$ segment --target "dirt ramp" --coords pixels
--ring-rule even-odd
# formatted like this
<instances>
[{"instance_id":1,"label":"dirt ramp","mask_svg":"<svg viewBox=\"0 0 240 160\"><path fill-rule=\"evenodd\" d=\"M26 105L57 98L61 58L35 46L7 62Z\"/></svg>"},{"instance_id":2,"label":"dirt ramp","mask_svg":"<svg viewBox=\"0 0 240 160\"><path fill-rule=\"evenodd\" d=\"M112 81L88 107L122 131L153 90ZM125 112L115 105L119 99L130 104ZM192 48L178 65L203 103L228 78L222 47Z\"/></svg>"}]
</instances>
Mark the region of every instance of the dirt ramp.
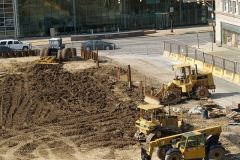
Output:
<instances>
[{"instance_id":1,"label":"dirt ramp","mask_svg":"<svg viewBox=\"0 0 240 160\"><path fill-rule=\"evenodd\" d=\"M3 119L4 125L8 128L17 128L23 126L28 126L28 133L32 125L41 126L51 131L57 132L61 137L67 137L76 144L77 147L84 148L88 147L93 148L110 146L116 148L121 148L137 142L132 138L135 131L135 122L137 115L136 108L137 104L142 103L143 99L139 95L139 89L135 85L130 89L125 81L117 81L115 77L116 68L112 66L103 66L99 68L91 68L72 73L62 69L41 69L32 67L22 70L21 74L15 75L8 75L1 80L3 103ZM35 143L28 145L37 147ZM121 72L126 73L125 69L121 69Z\"/></svg>"}]
</instances>

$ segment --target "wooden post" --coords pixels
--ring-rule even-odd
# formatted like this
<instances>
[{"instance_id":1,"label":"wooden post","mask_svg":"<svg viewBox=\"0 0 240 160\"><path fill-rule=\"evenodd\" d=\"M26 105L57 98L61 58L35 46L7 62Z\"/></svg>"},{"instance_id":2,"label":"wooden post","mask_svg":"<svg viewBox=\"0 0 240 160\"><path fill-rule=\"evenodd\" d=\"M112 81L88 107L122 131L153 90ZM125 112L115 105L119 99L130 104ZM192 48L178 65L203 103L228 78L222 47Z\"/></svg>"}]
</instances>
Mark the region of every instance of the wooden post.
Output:
<instances>
[{"instance_id":1,"label":"wooden post","mask_svg":"<svg viewBox=\"0 0 240 160\"><path fill-rule=\"evenodd\" d=\"M99 63L98 54L98 50L97 48L96 56L96 60L97 68L99 68Z\"/></svg>"},{"instance_id":2,"label":"wooden post","mask_svg":"<svg viewBox=\"0 0 240 160\"><path fill-rule=\"evenodd\" d=\"M99 67L99 60L97 58L96 65L98 69Z\"/></svg>"},{"instance_id":3,"label":"wooden post","mask_svg":"<svg viewBox=\"0 0 240 160\"><path fill-rule=\"evenodd\" d=\"M144 76L143 79L143 84L144 82L143 87L143 93L145 97L146 89L146 76Z\"/></svg>"},{"instance_id":4,"label":"wooden post","mask_svg":"<svg viewBox=\"0 0 240 160\"><path fill-rule=\"evenodd\" d=\"M140 94L142 97L143 93L142 81L140 81L140 88L139 86L140 92Z\"/></svg>"},{"instance_id":5,"label":"wooden post","mask_svg":"<svg viewBox=\"0 0 240 160\"><path fill-rule=\"evenodd\" d=\"M128 65L128 69L129 81L129 87L130 89L132 85L131 78L131 72L130 65Z\"/></svg>"}]
</instances>

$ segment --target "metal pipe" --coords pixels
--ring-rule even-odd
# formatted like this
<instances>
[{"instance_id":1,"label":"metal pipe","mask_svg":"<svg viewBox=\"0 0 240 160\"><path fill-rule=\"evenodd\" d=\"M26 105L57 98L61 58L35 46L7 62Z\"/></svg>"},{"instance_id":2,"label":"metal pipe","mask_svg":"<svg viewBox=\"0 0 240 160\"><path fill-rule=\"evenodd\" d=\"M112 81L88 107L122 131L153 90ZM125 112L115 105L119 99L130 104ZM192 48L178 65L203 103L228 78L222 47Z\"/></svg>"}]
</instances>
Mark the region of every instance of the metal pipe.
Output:
<instances>
[{"instance_id":1,"label":"metal pipe","mask_svg":"<svg viewBox=\"0 0 240 160\"><path fill-rule=\"evenodd\" d=\"M215 43L215 27L213 22L213 43ZM212 12L213 18L212 16L213 20L215 18L214 11L214 5L213 0L212 1ZM216 23L216 22L215 21L215 23Z\"/></svg>"},{"instance_id":2,"label":"metal pipe","mask_svg":"<svg viewBox=\"0 0 240 160\"><path fill-rule=\"evenodd\" d=\"M123 0L123 8L124 22L124 29L126 29L126 0Z\"/></svg>"},{"instance_id":3,"label":"metal pipe","mask_svg":"<svg viewBox=\"0 0 240 160\"><path fill-rule=\"evenodd\" d=\"M195 66L196 74L198 74L198 70L197 65L196 63Z\"/></svg>"},{"instance_id":4,"label":"metal pipe","mask_svg":"<svg viewBox=\"0 0 240 160\"><path fill-rule=\"evenodd\" d=\"M17 3L16 5L17 2L16 1L12 1L13 8L14 12L13 15L14 13L13 17L14 15L14 36L17 40L18 36L18 24L17 26L18 23L17 15L18 16L17 12L18 14L17 9Z\"/></svg>"},{"instance_id":5,"label":"metal pipe","mask_svg":"<svg viewBox=\"0 0 240 160\"><path fill-rule=\"evenodd\" d=\"M77 32L76 29L76 10L75 5L76 7L75 2L75 0L71 0L73 1L72 5L73 3L73 20L74 30L75 34Z\"/></svg>"}]
</instances>

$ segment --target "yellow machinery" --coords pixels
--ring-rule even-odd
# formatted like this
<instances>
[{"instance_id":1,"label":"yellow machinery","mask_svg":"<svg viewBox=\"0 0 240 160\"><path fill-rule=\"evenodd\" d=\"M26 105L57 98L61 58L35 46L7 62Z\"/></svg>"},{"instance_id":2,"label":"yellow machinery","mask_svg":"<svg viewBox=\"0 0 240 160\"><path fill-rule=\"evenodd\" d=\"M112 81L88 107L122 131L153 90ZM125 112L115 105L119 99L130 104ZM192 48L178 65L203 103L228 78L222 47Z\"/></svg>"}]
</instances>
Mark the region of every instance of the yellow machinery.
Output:
<instances>
[{"instance_id":1,"label":"yellow machinery","mask_svg":"<svg viewBox=\"0 0 240 160\"><path fill-rule=\"evenodd\" d=\"M204 72L198 73L197 66L197 64L195 68L196 69L191 70L191 65L189 64L179 64L181 65L177 65L173 66L173 70L175 70L175 77L172 82L167 83L169 84L163 85L160 89L156 89L152 88L151 93L145 93L145 101L151 104L173 104L179 102L183 96L191 98L199 99L208 97L210 93L209 94L208 88L213 90L217 87L215 87L213 77L211 72Z\"/></svg>"},{"instance_id":2,"label":"yellow machinery","mask_svg":"<svg viewBox=\"0 0 240 160\"><path fill-rule=\"evenodd\" d=\"M206 159L221 160L225 160L225 149L221 144L219 141L219 137L222 131L220 126L215 126L207 128L196 130L193 131L166 137L157 139L154 141L150 142L149 146L148 151L143 148L142 147L141 155L141 159L144 160L151 160L151 157L154 149L157 147L157 155L159 159L164 160L181 160L183 159L188 160L197 159L201 159L205 158ZM175 145L175 147L172 146Z\"/></svg>"},{"instance_id":3,"label":"yellow machinery","mask_svg":"<svg viewBox=\"0 0 240 160\"><path fill-rule=\"evenodd\" d=\"M177 116L171 116L168 114L166 112L163 105L149 104L145 105L140 105L137 107L140 111L140 116L136 123L137 130L134 136L137 140L141 141L145 141L148 143L153 140L161 137L165 134L172 134L181 133L185 130L190 130L190 125L185 124L182 117L179 121Z\"/></svg>"},{"instance_id":4,"label":"yellow machinery","mask_svg":"<svg viewBox=\"0 0 240 160\"><path fill-rule=\"evenodd\" d=\"M62 44L62 39L60 38L51 38L50 40L49 38L49 43L47 47L43 48L40 53L40 59L35 62L39 65L56 64L61 61L66 61L70 60L70 59L72 55L70 48L65 48L65 44Z\"/></svg>"}]
</instances>

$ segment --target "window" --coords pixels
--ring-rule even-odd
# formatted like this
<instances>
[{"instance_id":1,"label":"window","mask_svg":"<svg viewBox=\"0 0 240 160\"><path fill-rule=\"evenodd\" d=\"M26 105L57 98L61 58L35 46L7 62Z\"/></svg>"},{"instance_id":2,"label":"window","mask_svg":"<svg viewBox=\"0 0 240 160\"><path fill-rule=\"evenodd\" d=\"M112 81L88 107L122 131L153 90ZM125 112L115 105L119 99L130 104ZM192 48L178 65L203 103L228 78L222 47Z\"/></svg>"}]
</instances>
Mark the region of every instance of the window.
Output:
<instances>
[{"instance_id":1,"label":"window","mask_svg":"<svg viewBox=\"0 0 240 160\"><path fill-rule=\"evenodd\" d=\"M13 44L12 41L8 41L8 44Z\"/></svg>"},{"instance_id":2,"label":"window","mask_svg":"<svg viewBox=\"0 0 240 160\"><path fill-rule=\"evenodd\" d=\"M3 41L2 40L1 45L6 45L6 42L8 41Z\"/></svg>"},{"instance_id":3,"label":"window","mask_svg":"<svg viewBox=\"0 0 240 160\"><path fill-rule=\"evenodd\" d=\"M191 136L193 137L189 137L188 140L187 144L187 148L191 148L196 147L196 136Z\"/></svg>"},{"instance_id":4,"label":"window","mask_svg":"<svg viewBox=\"0 0 240 160\"><path fill-rule=\"evenodd\" d=\"M19 41L14 41L14 44L19 44Z\"/></svg>"},{"instance_id":5,"label":"window","mask_svg":"<svg viewBox=\"0 0 240 160\"><path fill-rule=\"evenodd\" d=\"M238 4L238 15L240 15L240 1Z\"/></svg>"},{"instance_id":6,"label":"window","mask_svg":"<svg viewBox=\"0 0 240 160\"><path fill-rule=\"evenodd\" d=\"M223 0L222 5L223 3L223 11L226 11L227 7L226 9L226 0Z\"/></svg>"},{"instance_id":7,"label":"window","mask_svg":"<svg viewBox=\"0 0 240 160\"><path fill-rule=\"evenodd\" d=\"M232 1L232 6L233 8L232 13L235 14L236 12L236 1Z\"/></svg>"},{"instance_id":8,"label":"window","mask_svg":"<svg viewBox=\"0 0 240 160\"><path fill-rule=\"evenodd\" d=\"M197 135L198 144L198 148L200 146L204 146L204 144L205 144L203 135L199 135L198 137Z\"/></svg>"},{"instance_id":9,"label":"window","mask_svg":"<svg viewBox=\"0 0 240 160\"><path fill-rule=\"evenodd\" d=\"M231 13L232 13L232 1L230 0L228 2L229 9L228 12Z\"/></svg>"}]
</instances>

